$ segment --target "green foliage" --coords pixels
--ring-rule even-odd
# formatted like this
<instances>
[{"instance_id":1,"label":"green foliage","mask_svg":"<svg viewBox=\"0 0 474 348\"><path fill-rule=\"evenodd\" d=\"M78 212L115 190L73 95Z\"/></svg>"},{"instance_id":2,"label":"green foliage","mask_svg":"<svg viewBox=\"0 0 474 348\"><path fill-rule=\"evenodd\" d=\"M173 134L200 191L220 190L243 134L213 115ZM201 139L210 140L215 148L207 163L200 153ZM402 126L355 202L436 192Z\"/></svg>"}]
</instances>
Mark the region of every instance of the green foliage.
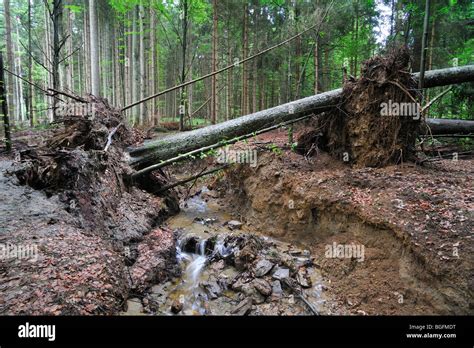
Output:
<instances>
[{"instance_id":1,"label":"green foliage","mask_svg":"<svg viewBox=\"0 0 474 348\"><path fill-rule=\"evenodd\" d=\"M83 7L76 5L70 4L68 4L64 6L65 9L69 9L72 13L76 13L77 14L82 12L83 11Z\"/></svg>"},{"instance_id":2,"label":"green foliage","mask_svg":"<svg viewBox=\"0 0 474 348\"><path fill-rule=\"evenodd\" d=\"M269 145L268 144L268 149L272 151L272 152L278 156L282 155L283 152L281 148L277 145L273 143Z\"/></svg>"}]
</instances>

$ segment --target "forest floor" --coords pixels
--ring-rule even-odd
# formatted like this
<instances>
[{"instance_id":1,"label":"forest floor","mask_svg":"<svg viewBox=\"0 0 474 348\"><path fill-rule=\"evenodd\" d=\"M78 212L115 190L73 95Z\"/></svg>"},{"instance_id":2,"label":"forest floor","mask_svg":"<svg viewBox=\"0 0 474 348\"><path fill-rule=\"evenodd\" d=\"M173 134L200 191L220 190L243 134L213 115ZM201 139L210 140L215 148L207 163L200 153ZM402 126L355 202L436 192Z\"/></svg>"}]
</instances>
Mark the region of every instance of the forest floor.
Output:
<instances>
[{"instance_id":1,"label":"forest floor","mask_svg":"<svg viewBox=\"0 0 474 348\"><path fill-rule=\"evenodd\" d=\"M323 273L330 281L329 291L354 313L383 314L472 314L474 310L473 295L474 244L472 240L474 228L474 160L443 160L416 166L410 163L382 168L352 168L321 153L315 157L307 159L287 149L280 153L268 149L259 152L258 165L254 168L244 164L228 172L217 186L223 196L222 202L251 229L310 249ZM334 244L339 245L364 245L365 259L361 263L353 257L343 259L327 257L326 249ZM277 131L257 137L254 141L259 148L277 145L282 148L287 141L287 134L283 131Z\"/></svg>"},{"instance_id":2,"label":"forest floor","mask_svg":"<svg viewBox=\"0 0 474 348\"><path fill-rule=\"evenodd\" d=\"M419 166L407 164L377 169L368 168L354 169L321 153L317 157L306 158L285 147L287 132L275 131L258 137L248 143L235 144L231 149L258 149L258 163L255 168L245 164L234 166L223 174L201 179L192 189L179 188L182 197L192 197L205 184L212 190L207 199L232 218L243 222L242 232L271 237L311 251L313 265L324 277L324 291L332 303L333 313L372 314L472 314L474 309L473 296L473 273L474 188L473 184L474 160L443 160ZM35 245L39 248L39 259L2 259L0 265L0 314L114 314L123 310L127 299L135 296L148 298L151 285L161 284L180 273L169 265L175 265L175 236L167 224L155 218L164 211L162 201L140 190L123 202L133 204L133 216L130 210L123 211L123 217L112 220L124 224L119 232L113 225L106 228L109 234L99 233L84 227L81 216L58 195L48 195L42 191L19 185L15 177L7 174L15 160L3 155L0 159L0 244ZM198 172L213 161L208 159L172 166L169 171L177 178ZM328 246L352 245L365 247L363 255L341 258L327 256ZM25 141L39 143L49 131L16 135L17 147L26 146ZM248 314L269 313L261 310L247 310Z\"/></svg>"}]
</instances>

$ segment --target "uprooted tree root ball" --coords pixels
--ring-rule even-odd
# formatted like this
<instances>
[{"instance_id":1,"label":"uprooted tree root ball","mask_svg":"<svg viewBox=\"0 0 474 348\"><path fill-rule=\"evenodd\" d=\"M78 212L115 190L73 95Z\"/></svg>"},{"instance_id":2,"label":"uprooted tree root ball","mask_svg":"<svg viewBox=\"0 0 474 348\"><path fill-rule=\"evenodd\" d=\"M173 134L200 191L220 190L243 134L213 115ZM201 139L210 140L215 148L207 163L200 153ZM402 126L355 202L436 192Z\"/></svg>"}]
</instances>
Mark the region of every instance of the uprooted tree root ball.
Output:
<instances>
[{"instance_id":1,"label":"uprooted tree root ball","mask_svg":"<svg viewBox=\"0 0 474 348\"><path fill-rule=\"evenodd\" d=\"M416 92L416 84L409 72L410 57L407 50L402 48L385 56L377 56L368 60L363 64L360 79L349 79L344 83L342 101L340 106L318 117L310 130L304 131L298 138L298 151L303 154L311 156L319 149L327 151L335 157L350 163L357 167L381 167L403 161L413 160L415 155L415 142L421 122L419 114L409 115L389 115L383 115L382 108L388 108L392 105L410 105L411 109L418 108L418 96Z\"/></svg>"},{"instance_id":2,"label":"uprooted tree root ball","mask_svg":"<svg viewBox=\"0 0 474 348\"><path fill-rule=\"evenodd\" d=\"M160 198L128 183L127 179L132 170L124 159L124 148L141 140L141 136L124 124L121 112L109 106L106 100L91 97L86 100L94 105L95 117L91 118L76 117L63 120L64 127L60 127L45 141L43 146L29 148L19 152L20 161L12 169L20 184L32 186L35 192L44 191L50 199L39 193L32 194L31 203L27 202L22 208L27 215L31 204L40 204L39 217L44 219L35 225L31 222L24 225L12 219L8 227L12 232L9 242L20 245L33 242L38 246L40 254L38 263L27 267L4 266L6 278L24 278L22 291L7 292L10 300L3 313L16 314L111 314L119 312L130 293L138 294L152 282L161 281L174 274L174 258L175 242L172 231L157 227L161 220L178 209L177 198L171 192ZM36 303L29 307L19 306L20 303ZM26 281L34 274L34 282ZM166 179L156 177L156 181Z\"/></svg>"},{"instance_id":3,"label":"uprooted tree root ball","mask_svg":"<svg viewBox=\"0 0 474 348\"><path fill-rule=\"evenodd\" d=\"M159 199L128 184L128 179L132 171L124 160L124 148L143 139L124 124L120 110L111 107L105 99L90 96L85 100L93 105L94 117L70 117L64 121L64 127L59 128L46 142L44 147L31 149L20 152L21 166L14 171L20 182L37 189L43 189L49 194L60 193L62 200L68 203L71 211L78 210L85 227L107 231L111 225L121 230L121 221L117 221L117 211L123 219L128 214L137 215L134 203L136 197L142 202L148 199ZM165 184L166 176L150 175L147 179L153 180L155 184ZM177 209L176 198L171 192L165 199L172 209ZM147 207L149 216L160 216L154 209Z\"/></svg>"}]
</instances>

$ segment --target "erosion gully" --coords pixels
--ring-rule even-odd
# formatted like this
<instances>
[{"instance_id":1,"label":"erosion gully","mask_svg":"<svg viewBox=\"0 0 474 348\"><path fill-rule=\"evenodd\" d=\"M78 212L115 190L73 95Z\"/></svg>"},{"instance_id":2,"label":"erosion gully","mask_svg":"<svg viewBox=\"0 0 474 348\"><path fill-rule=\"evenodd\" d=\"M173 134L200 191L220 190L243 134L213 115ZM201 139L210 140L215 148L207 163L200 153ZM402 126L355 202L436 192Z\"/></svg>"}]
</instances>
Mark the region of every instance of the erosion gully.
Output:
<instances>
[{"instance_id":1,"label":"erosion gully","mask_svg":"<svg viewBox=\"0 0 474 348\"><path fill-rule=\"evenodd\" d=\"M319 270L312 265L310 252L296 245L283 242L249 230L220 207L207 187L203 187L198 195L190 198L182 205L180 213L167 220L166 225L173 230L177 238L176 257L181 271L179 276L165 283L154 285L145 297L129 299L127 308L123 315L260 315L300 315L333 314L340 313L325 293L325 282ZM254 241L262 244L259 250L248 252L249 246Z\"/></svg>"}]
</instances>

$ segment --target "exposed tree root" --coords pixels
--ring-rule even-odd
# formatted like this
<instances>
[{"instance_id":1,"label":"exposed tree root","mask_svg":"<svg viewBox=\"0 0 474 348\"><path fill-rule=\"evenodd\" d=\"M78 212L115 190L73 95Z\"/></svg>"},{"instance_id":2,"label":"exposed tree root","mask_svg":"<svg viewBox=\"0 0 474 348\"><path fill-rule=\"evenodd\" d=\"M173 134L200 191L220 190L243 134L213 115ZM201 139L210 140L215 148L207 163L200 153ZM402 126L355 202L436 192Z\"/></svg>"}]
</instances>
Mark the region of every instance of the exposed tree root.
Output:
<instances>
[{"instance_id":1,"label":"exposed tree root","mask_svg":"<svg viewBox=\"0 0 474 348\"><path fill-rule=\"evenodd\" d=\"M325 150L337 158L347 161L356 166L382 167L391 164L414 159L415 151L415 142L421 122L418 115L382 115L383 103L410 103L417 108L418 96L416 90L416 83L408 71L409 67L410 57L406 49L400 49L386 56L376 56L365 62L362 68L362 76L354 81L347 80L343 88L343 96L341 105L327 113L320 116L314 125L314 129L301 135L298 140L299 152L303 154L314 154L316 148Z\"/></svg>"}]
</instances>

